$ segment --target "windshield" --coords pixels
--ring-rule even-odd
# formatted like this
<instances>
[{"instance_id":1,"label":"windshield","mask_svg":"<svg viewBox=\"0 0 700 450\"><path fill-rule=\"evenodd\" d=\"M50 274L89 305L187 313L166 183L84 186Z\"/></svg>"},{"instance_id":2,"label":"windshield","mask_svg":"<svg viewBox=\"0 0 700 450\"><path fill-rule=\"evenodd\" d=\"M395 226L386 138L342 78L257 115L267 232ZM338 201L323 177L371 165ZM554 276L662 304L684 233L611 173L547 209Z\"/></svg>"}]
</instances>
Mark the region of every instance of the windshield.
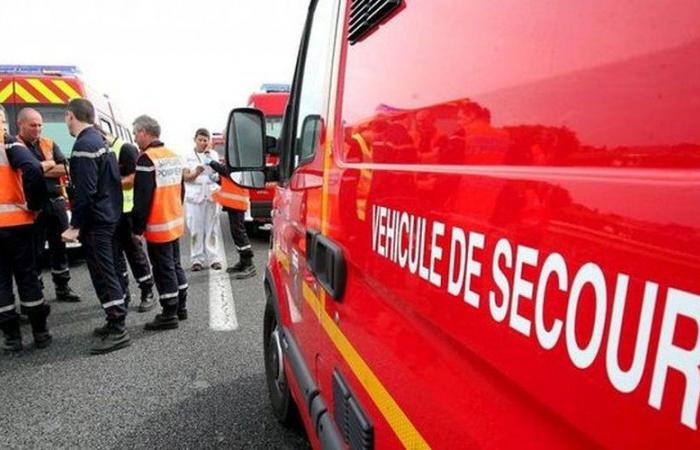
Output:
<instances>
[{"instance_id":1,"label":"windshield","mask_svg":"<svg viewBox=\"0 0 700 450\"><path fill-rule=\"evenodd\" d=\"M282 116L267 116L266 119L266 135L272 137L277 138L279 137L282 125Z\"/></svg>"}]
</instances>

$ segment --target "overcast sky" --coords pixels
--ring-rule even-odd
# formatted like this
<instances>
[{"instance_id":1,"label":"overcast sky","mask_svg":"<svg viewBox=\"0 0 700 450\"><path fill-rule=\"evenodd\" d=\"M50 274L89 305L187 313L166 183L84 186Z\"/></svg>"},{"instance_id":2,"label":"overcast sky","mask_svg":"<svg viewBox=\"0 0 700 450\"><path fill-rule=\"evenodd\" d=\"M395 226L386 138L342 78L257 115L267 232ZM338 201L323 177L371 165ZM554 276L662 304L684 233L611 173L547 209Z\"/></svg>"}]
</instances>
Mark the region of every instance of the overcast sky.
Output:
<instances>
[{"instance_id":1,"label":"overcast sky","mask_svg":"<svg viewBox=\"0 0 700 450\"><path fill-rule=\"evenodd\" d=\"M83 73L85 81L95 89L109 95L129 125L137 115L144 113L154 116L162 124L164 141L179 152L191 150L194 130L203 125L214 131L224 127L228 111L235 106L244 106L250 93L266 82L290 83L308 0L112 0L106 1L84 0L16 0L2 0L0 14L3 19L3 40L0 64L46 64L77 65Z\"/></svg>"}]
</instances>

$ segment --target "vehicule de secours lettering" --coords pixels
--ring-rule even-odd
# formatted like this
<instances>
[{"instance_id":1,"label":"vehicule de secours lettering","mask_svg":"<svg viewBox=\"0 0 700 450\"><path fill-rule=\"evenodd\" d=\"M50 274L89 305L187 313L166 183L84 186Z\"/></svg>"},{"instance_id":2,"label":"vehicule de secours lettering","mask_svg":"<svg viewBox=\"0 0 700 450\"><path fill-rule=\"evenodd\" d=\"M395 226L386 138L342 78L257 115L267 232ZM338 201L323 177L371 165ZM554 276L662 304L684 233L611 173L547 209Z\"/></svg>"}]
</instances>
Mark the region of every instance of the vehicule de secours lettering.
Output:
<instances>
[{"instance_id":1,"label":"vehicule de secours lettering","mask_svg":"<svg viewBox=\"0 0 700 450\"><path fill-rule=\"evenodd\" d=\"M644 374L657 298L660 293L659 284L645 280L633 359L630 369L622 369L618 356L625 305L628 297L629 275L624 273L606 274L596 262L588 262L578 267L571 267L563 256L556 252L548 254L524 245L515 245L506 238L499 238L494 246L491 268L484 268L486 235L382 206L372 205L372 248L374 252L453 296L462 298L467 305L488 310L493 320L499 323L506 321L510 327L527 337L533 337L543 349L550 350L563 341L572 364L581 369L588 369L602 350L606 352L606 371L609 382L621 393L630 393L637 389ZM691 429L697 430L697 414L700 401L700 340L697 336L690 349L676 345L674 338L677 322L691 320L700 330L700 295L668 287L655 360L650 368L652 379L648 400L650 406L661 409L668 374L673 368L685 377L685 387L680 414L680 422ZM591 337L587 345L581 345L576 338L577 326L582 327L581 315L577 314L584 289L592 289L594 302ZM548 299L545 293L548 285L557 287L567 300L564 317L544 320ZM481 286L491 286L486 299L473 290L476 279L486 277L492 280L482 280ZM534 302L534 317L526 317L522 312L523 302ZM615 277L615 291L609 292L606 280ZM523 270L533 270L537 276L525 278ZM607 337L607 349L602 349L603 337ZM439 267L447 268L447 272L441 274ZM671 407L666 401L664 407Z\"/></svg>"}]
</instances>

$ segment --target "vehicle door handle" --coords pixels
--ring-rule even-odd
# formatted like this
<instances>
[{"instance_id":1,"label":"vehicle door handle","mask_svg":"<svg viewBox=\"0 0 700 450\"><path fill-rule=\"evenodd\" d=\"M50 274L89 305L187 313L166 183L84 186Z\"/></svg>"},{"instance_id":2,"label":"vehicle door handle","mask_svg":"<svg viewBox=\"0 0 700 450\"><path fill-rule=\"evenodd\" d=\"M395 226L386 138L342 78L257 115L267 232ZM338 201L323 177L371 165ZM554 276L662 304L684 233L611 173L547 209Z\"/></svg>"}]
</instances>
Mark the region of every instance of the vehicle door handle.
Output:
<instances>
[{"instance_id":1,"label":"vehicle door handle","mask_svg":"<svg viewBox=\"0 0 700 450\"><path fill-rule=\"evenodd\" d=\"M343 296L346 283L346 266L342 249L331 239L314 230L307 230L306 235L306 255L307 265L311 270L319 282L335 301L341 301Z\"/></svg>"}]
</instances>

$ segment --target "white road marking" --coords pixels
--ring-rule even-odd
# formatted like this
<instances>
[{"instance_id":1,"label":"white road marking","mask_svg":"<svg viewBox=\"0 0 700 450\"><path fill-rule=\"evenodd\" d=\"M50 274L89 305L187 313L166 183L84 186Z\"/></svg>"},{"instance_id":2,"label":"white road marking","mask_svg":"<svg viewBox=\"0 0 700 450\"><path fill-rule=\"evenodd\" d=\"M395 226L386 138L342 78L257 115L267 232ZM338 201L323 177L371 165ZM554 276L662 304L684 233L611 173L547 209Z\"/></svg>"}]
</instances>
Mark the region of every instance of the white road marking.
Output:
<instances>
[{"instance_id":1,"label":"white road marking","mask_svg":"<svg viewBox=\"0 0 700 450\"><path fill-rule=\"evenodd\" d=\"M210 329L218 331L229 331L236 330L238 326L236 311L229 274L225 270L227 264L220 223L216 225L217 249L223 268L218 271L209 269L209 311L210 315L209 319ZM219 215L217 215L217 220L219 219Z\"/></svg>"}]
</instances>

